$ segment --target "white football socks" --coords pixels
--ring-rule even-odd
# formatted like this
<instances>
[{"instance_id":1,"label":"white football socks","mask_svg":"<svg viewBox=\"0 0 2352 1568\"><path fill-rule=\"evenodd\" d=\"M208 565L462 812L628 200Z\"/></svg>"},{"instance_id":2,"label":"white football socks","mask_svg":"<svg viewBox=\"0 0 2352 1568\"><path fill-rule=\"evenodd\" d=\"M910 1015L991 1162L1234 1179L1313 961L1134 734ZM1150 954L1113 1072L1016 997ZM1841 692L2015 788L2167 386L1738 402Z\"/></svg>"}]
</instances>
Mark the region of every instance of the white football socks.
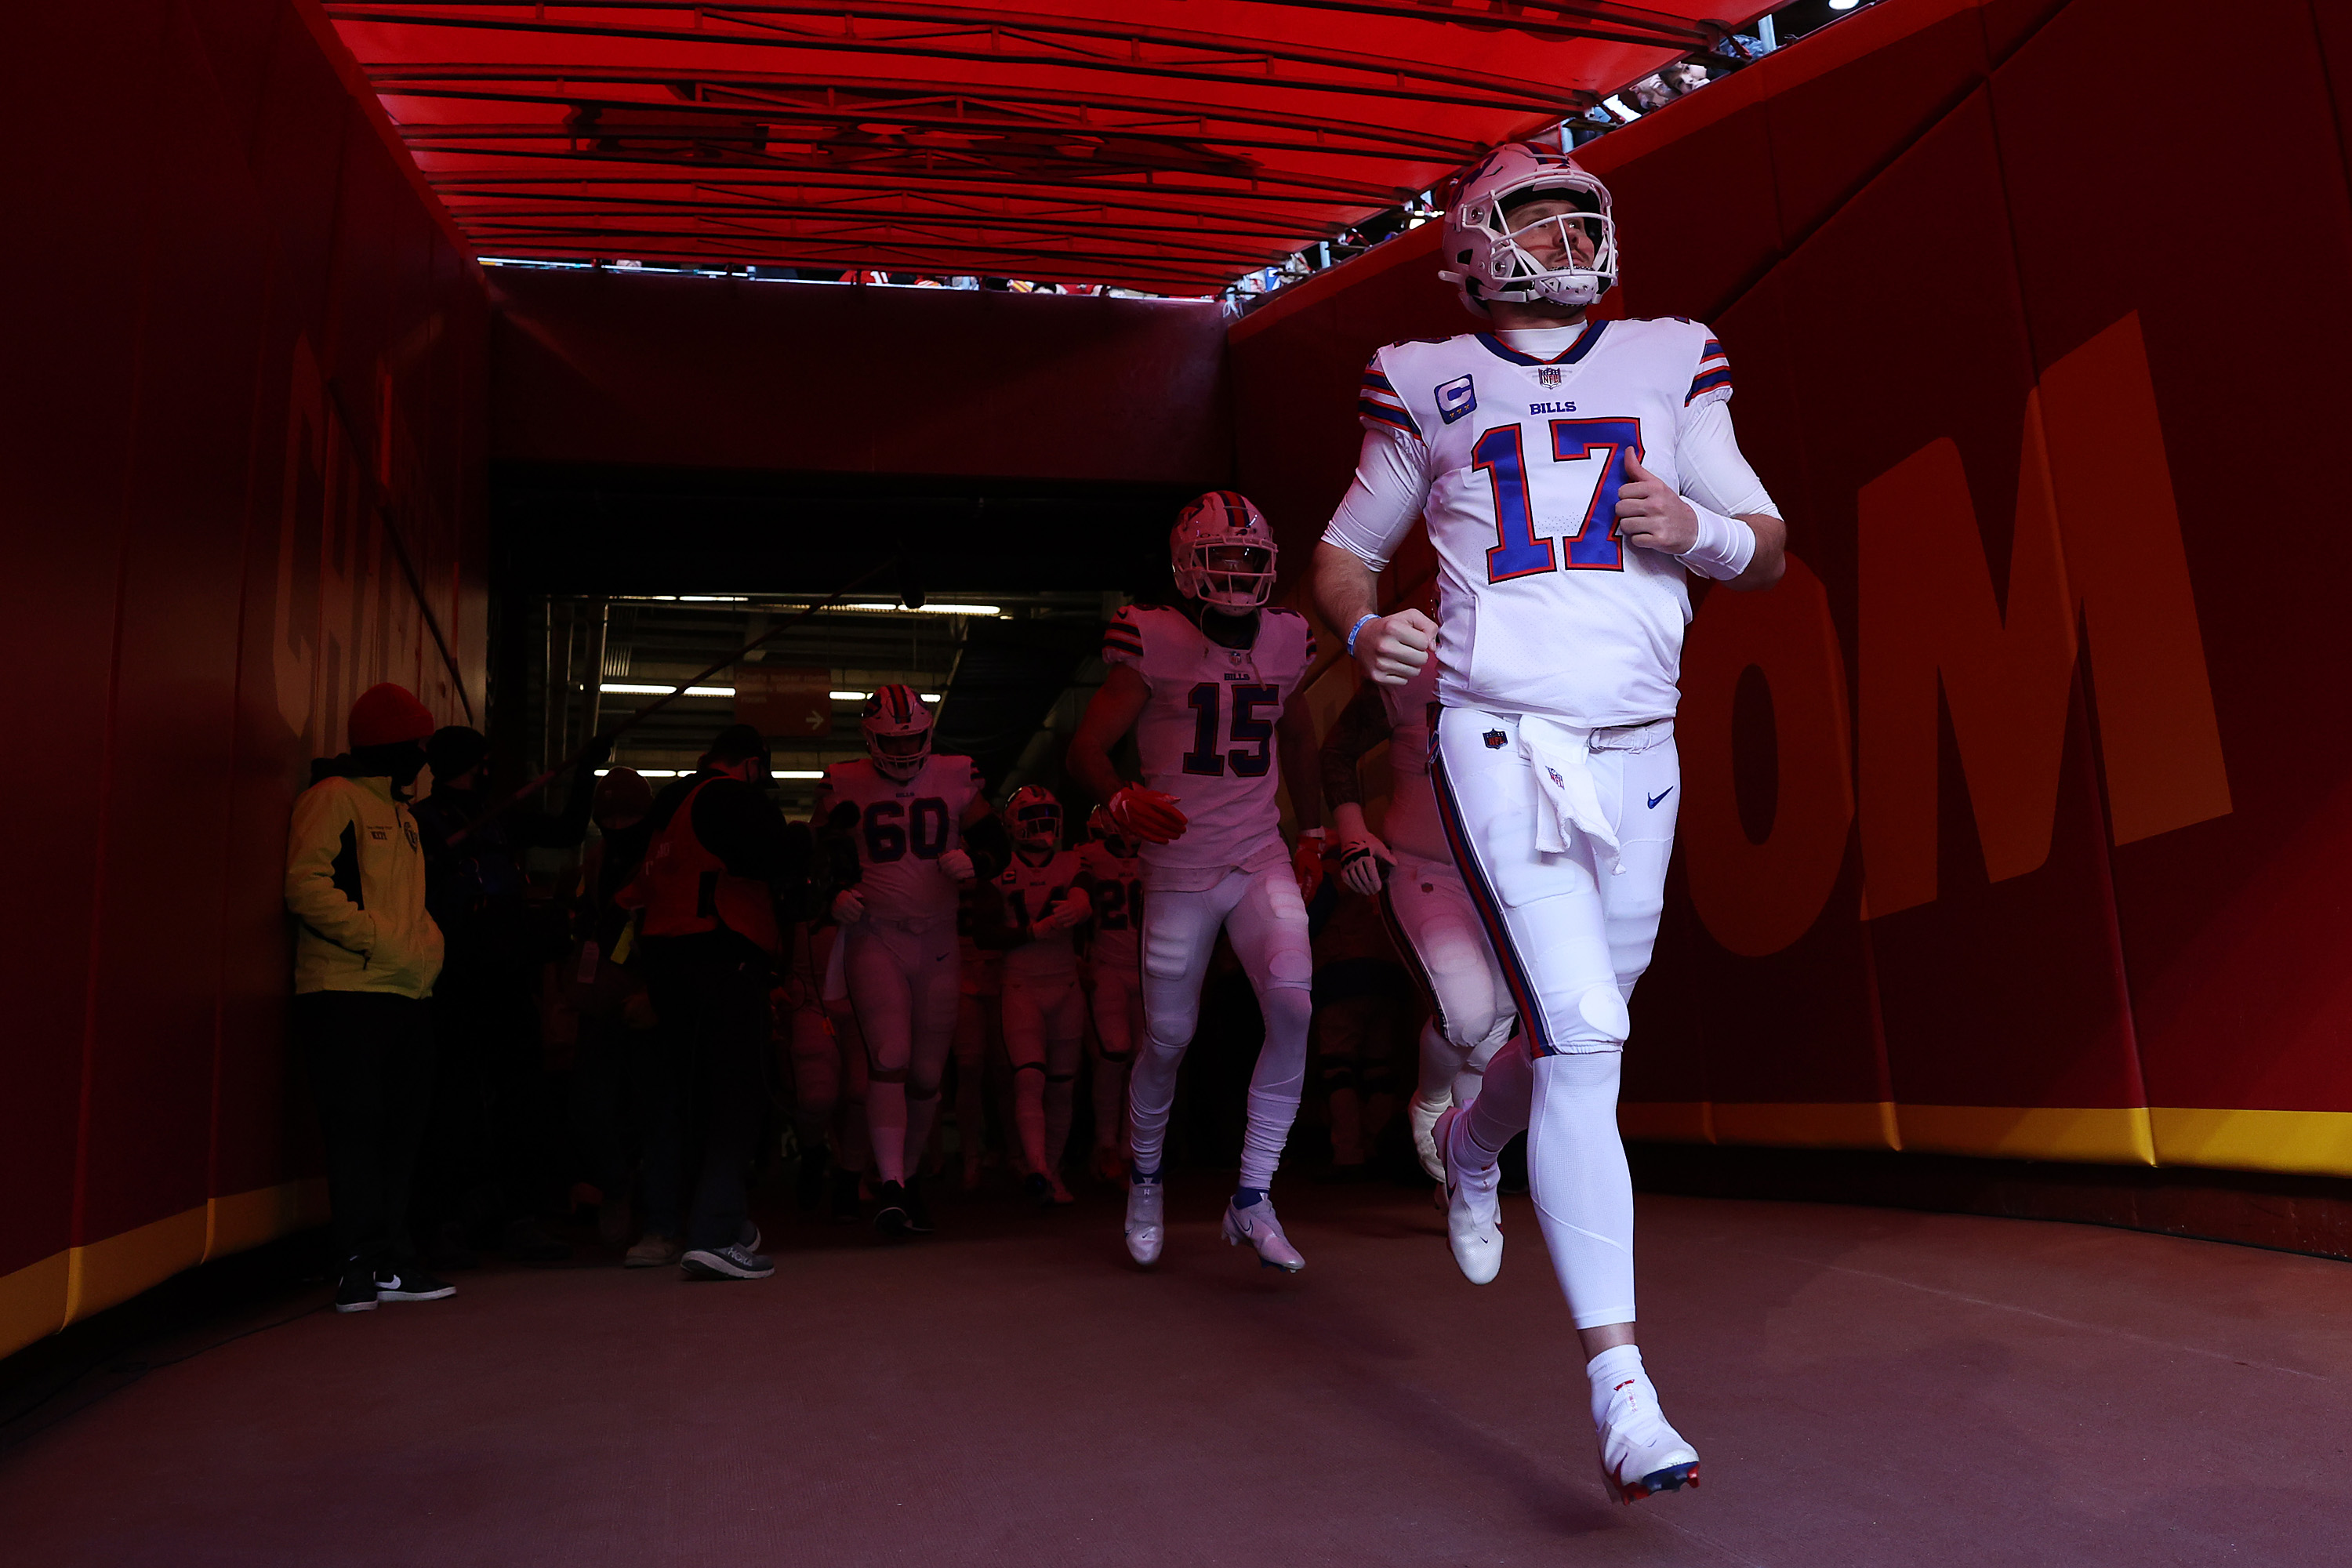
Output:
<instances>
[{"instance_id":1,"label":"white football socks","mask_svg":"<svg viewBox=\"0 0 2352 1568\"><path fill-rule=\"evenodd\" d=\"M1586 1369L1591 1387L1591 1409L1596 1430L1610 1421L1613 1408L1621 1415L1637 1407L1655 1415L1658 1408L1654 1387L1651 1384L1637 1345L1626 1344L1605 1350L1591 1359Z\"/></svg>"}]
</instances>

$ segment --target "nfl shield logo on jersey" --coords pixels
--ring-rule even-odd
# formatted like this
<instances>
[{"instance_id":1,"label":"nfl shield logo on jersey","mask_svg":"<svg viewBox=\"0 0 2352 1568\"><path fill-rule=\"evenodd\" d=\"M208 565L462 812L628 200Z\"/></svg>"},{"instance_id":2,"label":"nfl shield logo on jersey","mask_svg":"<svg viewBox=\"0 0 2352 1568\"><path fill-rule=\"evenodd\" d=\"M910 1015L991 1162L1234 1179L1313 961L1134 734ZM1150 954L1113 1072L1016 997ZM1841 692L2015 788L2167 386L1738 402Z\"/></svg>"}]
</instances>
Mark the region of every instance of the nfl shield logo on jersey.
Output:
<instances>
[{"instance_id":1,"label":"nfl shield logo on jersey","mask_svg":"<svg viewBox=\"0 0 2352 1568\"><path fill-rule=\"evenodd\" d=\"M1490 730L1484 732L1482 738L1486 746L1489 749L1501 749L1507 742L1507 737L1502 730Z\"/></svg>"},{"instance_id":2,"label":"nfl shield logo on jersey","mask_svg":"<svg viewBox=\"0 0 2352 1568\"><path fill-rule=\"evenodd\" d=\"M1433 390L1433 396L1444 423L1450 425L1475 410L1476 403L1473 376L1466 374L1459 378L1437 386Z\"/></svg>"},{"instance_id":3,"label":"nfl shield logo on jersey","mask_svg":"<svg viewBox=\"0 0 2352 1568\"><path fill-rule=\"evenodd\" d=\"M1536 375L1539 385L1548 388L1554 388L1561 384L1565 377L1565 370L1562 366L1547 364L1537 367Z\"/></svg>"}]
</instances>

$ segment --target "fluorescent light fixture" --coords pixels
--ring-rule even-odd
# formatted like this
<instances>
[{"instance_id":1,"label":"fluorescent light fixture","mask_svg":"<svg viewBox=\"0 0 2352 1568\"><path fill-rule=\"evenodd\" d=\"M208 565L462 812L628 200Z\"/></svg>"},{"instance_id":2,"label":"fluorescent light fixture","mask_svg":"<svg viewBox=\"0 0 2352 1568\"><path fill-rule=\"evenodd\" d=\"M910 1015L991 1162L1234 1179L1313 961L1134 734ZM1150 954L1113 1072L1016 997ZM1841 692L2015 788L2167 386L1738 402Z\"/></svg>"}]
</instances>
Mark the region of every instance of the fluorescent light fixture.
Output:
<instances>
[{"instance_id":1,"label":"fluorescent light fixture","mask_svg":"<svg viewBox=\"0 0 2352 1568\"><path fill-rule=\"evenodd\" d=\"M681 595L677 596L677 602L685 603L748 603L748 595Z\"/></svg>"},{"instance_id":2,"label":"fluorescent light fixture","mask_svg":"<svg viewBox=\"0 0 2352 1568\"><path fill-rule=\"evenodd\" d=\"M1828 0L1827 9L1840 12L1852 10L1859 4L1859 0Z\"/></svg>"},{"instance_id":3,"label":"fluorescent light fixture","mask_svg":"<svg viewBox=\"0 0 2352 1568\"><path fill-rule=\"evenodd\" d=\"M898 603L845 603L831 607L844 611L883 613L911 613L992 616L1002 614L1001 607L993 605L929 602L919 607L909 607Z\"/></svg>"},{"instance_id":4,"label":"fluorescent light fixture","mask_svg":"<svg viewBox=\"0 0 2352 1568\"><path fill-rule=\"evenodd\" d=\"M836 701L862 701L871 693L856 690L834 690L829 693L831 700ZM925 702L937 703L941 700L941 693L924 692L919 694Z\"/></svg>"},{"instance_id":5,"label":"fluorescent light fixture","mask_svg":"<svg viewBox=\"0 0 2352 1568\"><path fill-rule=\"evenodd\" d=\"M620 682L604 682L600 685L600 691L606 694L666 695L676 689L673 685ZM686 696L702 698L734 698L737 689L730 686L688 686L684 692Z\"/></svg>"},{"instance_id":6,"label":"fluorescent light fixture","mask_svg":"<svg viewBox=\"0 0 2352 1568\"><path fill-rule=\"evenodd\" d=\"M682 770L650 768L632 768L643 778L673 778L689 775L689 771ZM611 768L597 769L596 776L603 777L612 772Z\"/></svg>"},{"instance_id":7,"label":"fluorescent light fixture","mask_svg":"<svg viewBox=\"0 0 2352 1568\"><path fill-rule=\"evenodd\" d=\"M772 776L781 780L819 780L825 776L824 771L785 770L773 770Z\"/></svg>"}]
</instances>

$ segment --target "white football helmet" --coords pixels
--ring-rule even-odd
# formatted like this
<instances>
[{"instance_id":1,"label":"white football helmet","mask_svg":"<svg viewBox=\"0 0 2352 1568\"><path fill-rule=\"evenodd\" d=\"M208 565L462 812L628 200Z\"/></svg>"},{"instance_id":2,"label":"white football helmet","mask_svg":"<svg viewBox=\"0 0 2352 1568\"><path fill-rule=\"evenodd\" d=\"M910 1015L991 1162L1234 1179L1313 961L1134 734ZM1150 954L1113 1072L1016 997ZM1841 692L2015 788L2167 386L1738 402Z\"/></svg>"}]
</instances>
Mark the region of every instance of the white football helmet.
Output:
<instances>
[{"instance_id":1,"label":"white football helmet","mask_svg":"<svg viewBox=\"0 0 2352 1568\"><path fill-rule=\"evenodd\" d=\"M1617 255L1611 197L1605 186L1562 151L1536 142L1513 142L1498 147L1454 180L1447 190L1440 278L1456 283L1465 306L1483 316L1493 299L1526 303L1543 300L1572 308L1591 305L1617 280ZM1539 195L1567 196L1581 210L1538 218L1515 227L1506 208ZM1593 256L1581 266L1576 262L1574 228L1592 244ZM1559 258L1549 266L1528 244Z\"/></svg>"},{"instance_id":2,"label":"white football helmet","mask_svg":"<svg viewBox=\"0 0 2352 1568\"><path fill-rule=\"evenodd\" d=\"M1210 491L1187 503L1171 532L1171 564L1176 586L1184 595L1223 610L1251 610L1265 605L1275 584L1277 548L1268 523L1255 504L1235 491Z\"/></svg>"},{"instance_id":3,"label":"white football helmet","mask_svg":"<svg viewBox=\"0 0 2352 1568\"><path fill-rule=\"evenodd\" d=\"M1009 837L1017 847L1034 849L1055 849L1060 847L1062 830L1062 809L1055 796L1041 785L1030 784L1017 789L1007 801L1004 815L1009 826Z\"/></svg>"},{"instance_id":4,"label":"white football helmet","mask_svg":"<svg viewBox=\"0 0 2352 1568\"><path fill-rule=\"evenodd\" d=\"M886 776L903 781L915 777L929 756L933 719L914 688L902 684L885 685L867 699L860 714L860 729L874 767Z\"/></svg>"}]
</instances>

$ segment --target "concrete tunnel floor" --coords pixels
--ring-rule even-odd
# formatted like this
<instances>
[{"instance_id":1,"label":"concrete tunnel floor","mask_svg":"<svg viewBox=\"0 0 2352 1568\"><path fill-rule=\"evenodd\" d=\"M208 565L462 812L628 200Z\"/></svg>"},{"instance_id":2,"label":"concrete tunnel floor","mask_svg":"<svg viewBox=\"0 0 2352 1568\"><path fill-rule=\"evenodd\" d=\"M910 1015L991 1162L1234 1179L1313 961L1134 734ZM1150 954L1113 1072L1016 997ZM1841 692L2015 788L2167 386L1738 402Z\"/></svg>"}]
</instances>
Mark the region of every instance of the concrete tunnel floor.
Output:
<instances>
[{"instance_id":1,"label":"concrete tunnel floor","mask_svg":"<svg viewBox=\"0 0 2352 1568\"><path fill-rule=\"evenodd\" d=\"M2352 1267L2319 1258L2091 1226L1811 1205L1643 1196L1638 1212L1644 1349L1669 1415L1703 1455L1702 1488L1622 1508L1600 1486L1580 1363L1526 1198L1507 1199L1504 1275L1482 1290L1457 1276L1425 1194L1287 1180L1276 1194L1308 1269L1282 1278L1216 1237L1223 1183L1203 1171L1176 1178L1168 1256L1147 1274L1123 1258L1117 1194L1091 1186L1075 1210L1040 1215L1004 1191L939 1195L940 1235L896 1245L784 1209L761 1209L779 1271L763 1284L688 1284L673 1270L623 1270L603 1251L568 1268L468 1270L455 1299L342 1316L320 1310L160 1370L28 1439L0 1461L0 1531L23 1564L2112 1564L2352 1563Z\"/></svg>"}]
</instances>

